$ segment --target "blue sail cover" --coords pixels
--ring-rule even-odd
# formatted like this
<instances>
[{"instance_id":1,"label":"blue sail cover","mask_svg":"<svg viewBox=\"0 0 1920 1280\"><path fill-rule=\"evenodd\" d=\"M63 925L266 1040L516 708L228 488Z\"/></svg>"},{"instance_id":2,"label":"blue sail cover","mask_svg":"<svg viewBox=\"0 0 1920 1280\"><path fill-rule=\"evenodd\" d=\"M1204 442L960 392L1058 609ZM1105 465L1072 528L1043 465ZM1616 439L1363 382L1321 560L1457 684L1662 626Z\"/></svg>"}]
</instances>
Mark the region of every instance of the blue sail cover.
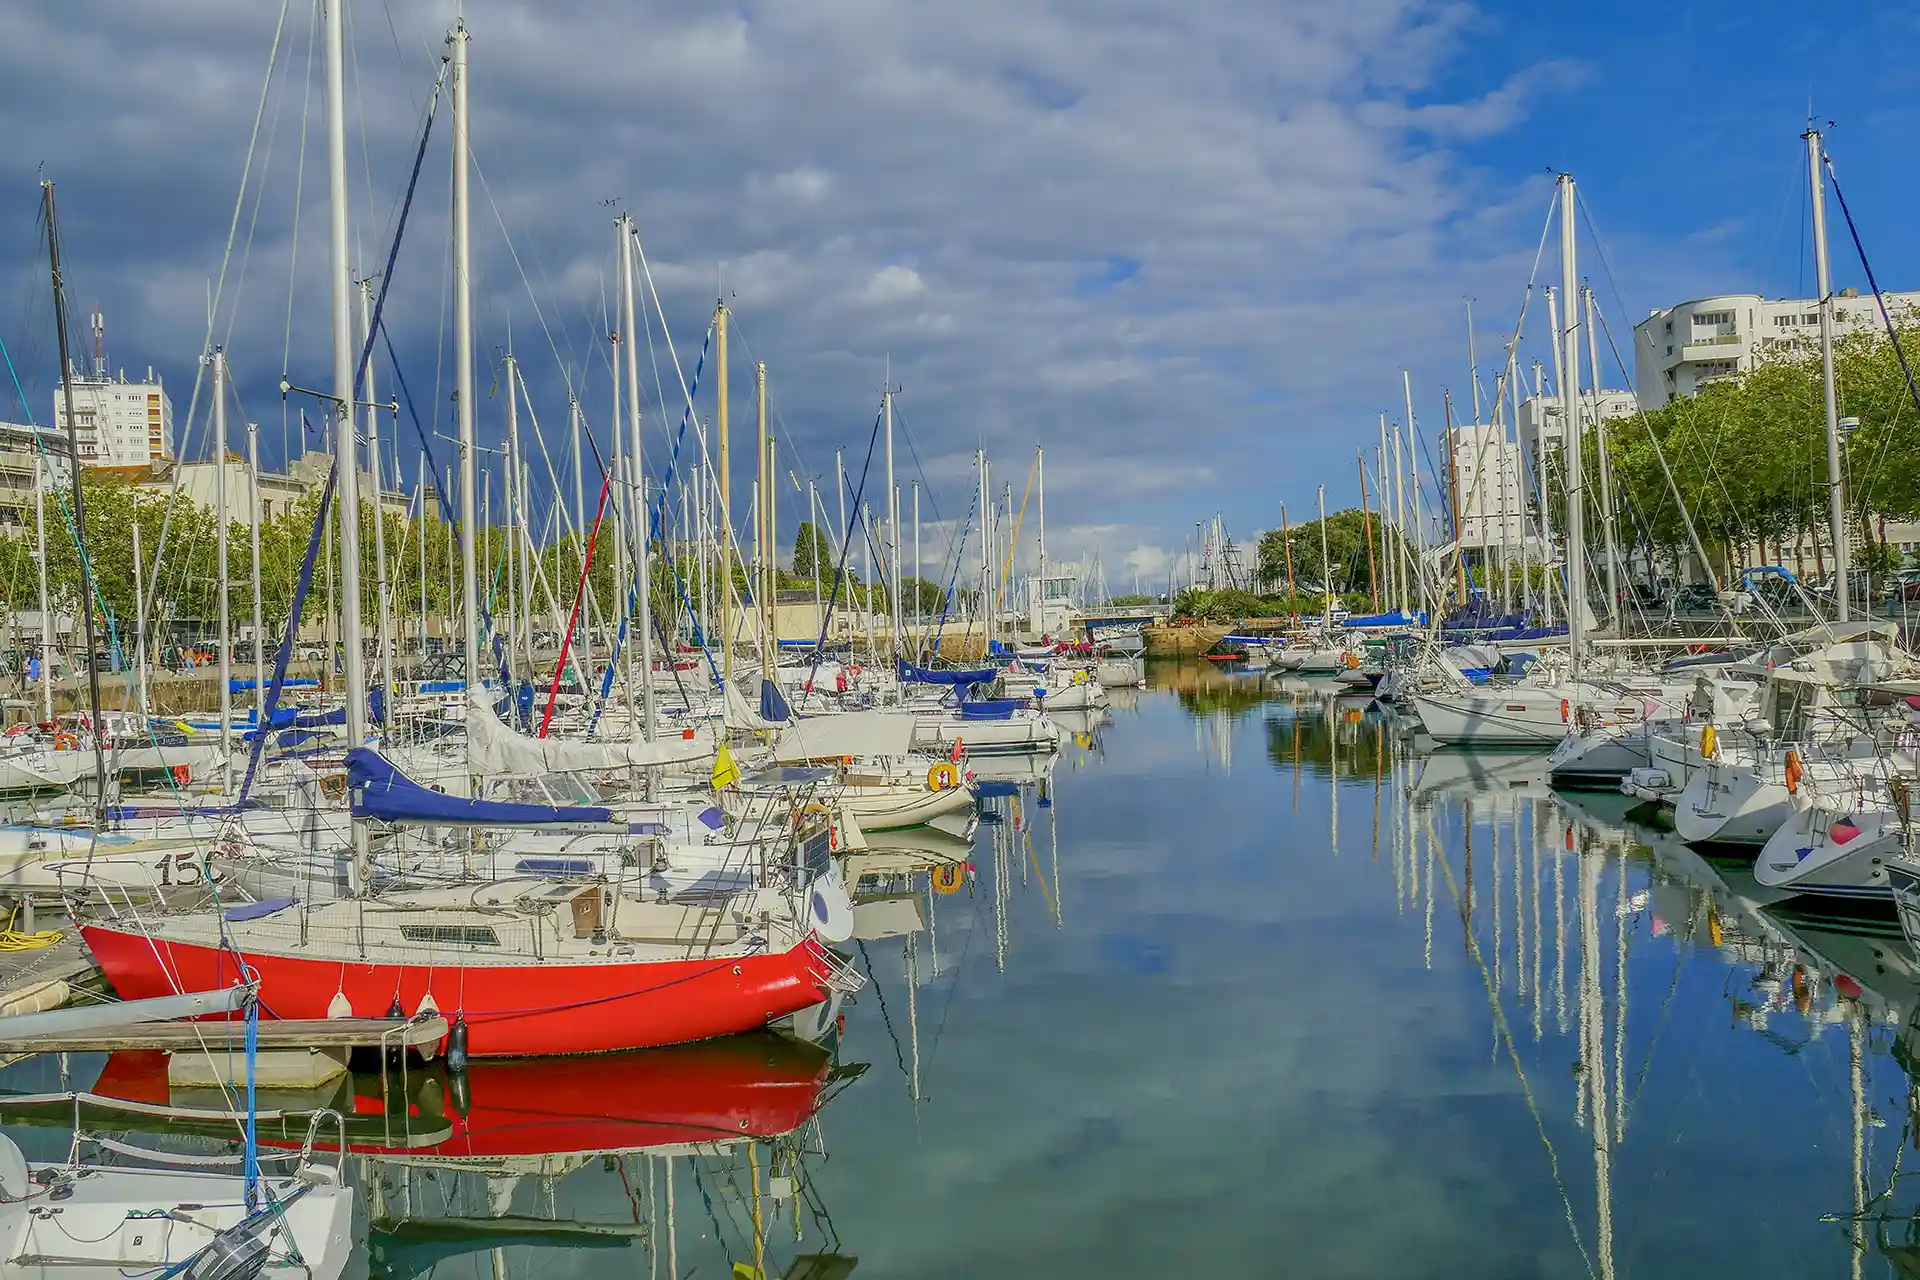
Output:
<instances>
[{"instance_id":1,"label":"blue sail cover","mask_svg":"<svg viewBox=\"0 0 1920 1280\"><path fill-rule=\"evenodd\" d=\"M479 800L453 796L431 790L405 776L398 768L370 748L356 747L346 753L354 816L394 823L413 823L450 826L550 826L564 824L610 824L613 820L610 810L603 807L573 807Z\"/></svg>"},{"instance_id":2,"label":"blue sail cover","mask_svg":"<svg viewBox=\"0 0 1920 1280\"><path fill-rule=\"evenodd\" d=\"M1000 674L997 668L969 670L931 670L918 667L901 660L898 665L900 680L904 682L959 686L990 682Z\"/></svg>"},{"instance_id":3,"label":"blue sail cover","mask_svg":"<svg viewBox=\"0 0 1920 1280\"><path fill-rule=\"evenodd\" d=\"M1341 621L1340 625L1347 628L1368 628L1424 625L1426 621L1425 612L1411 613L1401 610L1388 613L1364 616L1349 616Z\"/></svg>"},{"instance_id":4,"label":"blue sail cover","mask_svg":"<svg viewBox=\"0 0 1920 1280\"><path fill-rule=\"evenodd\" d=\"M792 718L792 712L777 685L772 681L763 678L761 683L760 702L760 715L762 719L775 723L784 723Z\"/></svg>"}]
</instances>

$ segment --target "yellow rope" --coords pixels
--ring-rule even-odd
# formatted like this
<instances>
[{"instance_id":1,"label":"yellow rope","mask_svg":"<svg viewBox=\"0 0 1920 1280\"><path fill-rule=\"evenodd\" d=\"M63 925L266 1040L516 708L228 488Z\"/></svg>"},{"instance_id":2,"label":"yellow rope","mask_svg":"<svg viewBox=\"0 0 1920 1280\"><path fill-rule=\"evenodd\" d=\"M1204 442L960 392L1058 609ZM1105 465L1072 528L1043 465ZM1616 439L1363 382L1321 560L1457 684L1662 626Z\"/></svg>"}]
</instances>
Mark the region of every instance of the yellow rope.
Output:
<instances>
[{"instance_id":1,"label":"yellow rope","mask_svg":"<svg viewBox=\"0 0 1920 1280\"><path fill-rule=\"evenodd\" d=\"M18 917L18 907L10 917L5 930L0 930L0 952L16 952L43 949L51 946L62 940L63 932L56 930L46 930L30 933L17 932L13 926Z\"/></svg>"}]
</instances>

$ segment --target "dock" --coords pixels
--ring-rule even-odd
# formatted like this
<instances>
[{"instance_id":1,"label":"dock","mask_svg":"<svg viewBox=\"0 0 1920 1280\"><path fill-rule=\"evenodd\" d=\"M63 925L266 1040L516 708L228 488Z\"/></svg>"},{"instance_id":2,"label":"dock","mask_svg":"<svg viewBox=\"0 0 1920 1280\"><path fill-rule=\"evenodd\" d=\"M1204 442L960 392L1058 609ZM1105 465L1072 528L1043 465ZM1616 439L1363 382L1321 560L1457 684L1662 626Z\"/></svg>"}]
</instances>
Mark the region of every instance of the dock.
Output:
<instances>
[{"instance_id":1,"label":"dock","mask_svg":"<svg viewBox=\"0 0 1920 1280\"><path fill-rule=\"evenodd\" d=\"M431 1058L450 1030L446 1017L436 1014L418 1018L262 1019L257 1023L257 1048L262 1053L274 1050L319 1050L343 1053L358 1049L411 1049ZM49 1052L112 1052L120 1050L196 1051L245 1053L246 1023L238 1020L158 1023L116 1027L92 1033L74 1032L9 1038L0 1033L0 1055L10 1056Z\"/></svg>"}]
</instances>

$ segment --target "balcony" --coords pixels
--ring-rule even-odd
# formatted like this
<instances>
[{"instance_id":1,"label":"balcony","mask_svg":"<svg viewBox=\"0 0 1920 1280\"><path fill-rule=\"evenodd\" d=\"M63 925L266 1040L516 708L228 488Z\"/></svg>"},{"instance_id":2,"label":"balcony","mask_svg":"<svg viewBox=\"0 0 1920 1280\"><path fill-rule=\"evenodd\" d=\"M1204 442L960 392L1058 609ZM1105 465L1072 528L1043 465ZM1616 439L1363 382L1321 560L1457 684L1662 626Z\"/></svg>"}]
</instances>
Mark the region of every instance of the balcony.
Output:
<instances>
[{"instance_id":1,"label":"balcony","mask_svg":"<svg viewBox=\"0 0 1920 1280\"><path fill-rule=\"evenodd\" d=\"M1683 360L1725 358L1729 348L1739 348L1743 342L1741 335L1733 333L1698 338L1683 345L1680 355Z\"/></svg>"}]
</instances>

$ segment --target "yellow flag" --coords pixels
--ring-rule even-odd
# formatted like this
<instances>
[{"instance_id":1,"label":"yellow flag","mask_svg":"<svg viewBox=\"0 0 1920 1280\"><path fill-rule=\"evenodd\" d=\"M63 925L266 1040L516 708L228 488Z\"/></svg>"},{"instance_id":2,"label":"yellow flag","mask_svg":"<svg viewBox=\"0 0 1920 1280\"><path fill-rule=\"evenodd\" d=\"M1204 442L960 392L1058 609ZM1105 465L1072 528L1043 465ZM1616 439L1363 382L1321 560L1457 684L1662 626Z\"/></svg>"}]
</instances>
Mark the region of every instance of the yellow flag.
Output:
<instances>
[{"instance_id":1,"label":"yellow flag","mask_svg":"<svg viewBox=\"0 0 1920 1280\"><path fill-rule=\"evenodd\" d=\"M717 790L737 783L741 776L739 768L727 746L723 742L718 749L711 776L711 786Z\"/></svg>"}]
</instances>

